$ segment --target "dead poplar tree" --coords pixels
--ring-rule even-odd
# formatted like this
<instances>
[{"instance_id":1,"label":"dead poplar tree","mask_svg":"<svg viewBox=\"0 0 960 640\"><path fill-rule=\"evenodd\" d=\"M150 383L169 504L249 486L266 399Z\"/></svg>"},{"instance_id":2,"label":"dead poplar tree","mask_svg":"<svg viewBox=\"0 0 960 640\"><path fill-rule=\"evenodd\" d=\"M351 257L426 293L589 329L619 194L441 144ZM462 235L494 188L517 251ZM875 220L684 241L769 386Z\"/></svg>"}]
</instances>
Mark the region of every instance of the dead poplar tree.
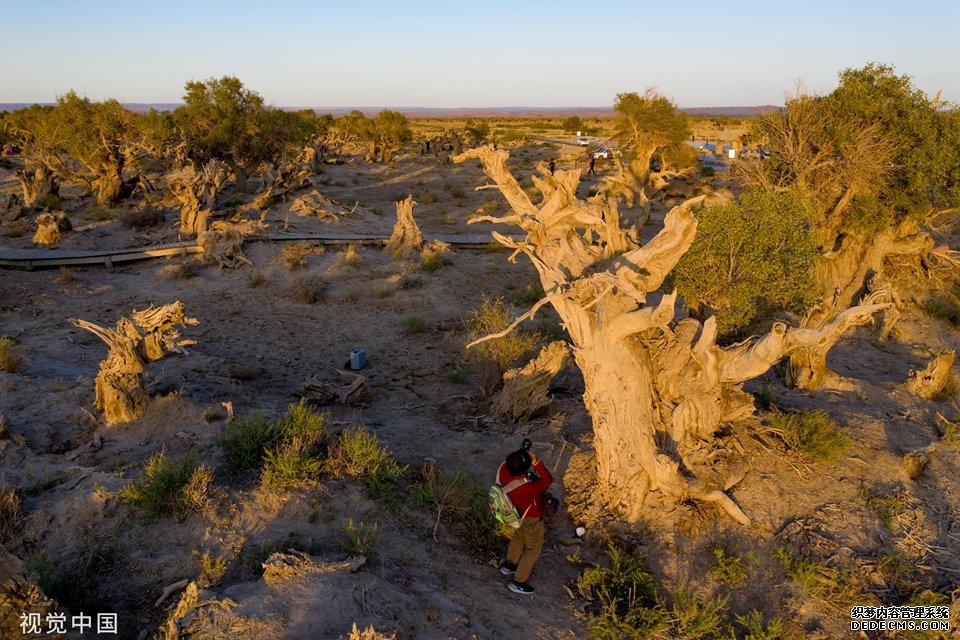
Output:
<instances>
[{"instance_id":1,"label":"dead poplar tree","mask_svg":"<svg viewBox=\"0 0 960 640\"><path fill-rule=\"evenodd\" d=\"M819 343L826 335L846 330L890 305L884 304L857 306L843 312L821 330L791 328L776 322L768 335L725 348L716 345L716 320L674 319L676 294L656 294L665 278L692 243L698 225L693 210L705 197L694 198L667 213L662 231L646 245L638 244L635 233L621 228L615 200L596 196L585 202L575 196L581 171L561 171L533 178L543 197L535 206L507 168L508 152L485 146L455 156L455 163L478 158L514 211L505 217L476 216L470 222L486 221L515 225L528 235L520 242L494 232L500 243L529 258L539 274L546 297L511 325L511 329L549 302L558 313L571 337L573 355L585 381L584 403L592 418L597 462L597 491L602 502L621 510L630 522L638 521L648 492L656 489L674 503L690 499L713 503L742 524L750 520L726 493L730 480L714 475L705 463L714 449L713 438L720 425L753 412L752 397L741 390L741 383L760 375L793 349Z\"/></svg>"},{"instance_id":2,"label":"dead poplar tree","mask_svg":"<svg viewBox=\"0 0 960 640\"><path fill-rule=\"evenodd\" d=\"M140 416L145 408L148 397L144 385L143 376L147 362L156 360L173 351L181 352L184 347L195 344L193 340L181 340L178 327L198 324L197 319L186 317L183 303L179 301L157 308L151 306L141 311L133 311L129 317L121 317L114 331L83 320L71 319L71 323L96 335L109 346L107 357L101 363L95 381L95 405L104 412L107 425L113 425L131 421Z\"/></svg>"},{"instance_id":3,"label":"dead poplar tree","mask_svg":"<svg viewBox=\"0 0 960 640\"><path fill-rule=\"evenodd\" d=\"M384 250L400 257L420 252L424 243L422 234L413 216L413 208L415 204L413 196L409 196L403 200L396 202L397 220L389 240L386 245Z\"/></svg>"},{"instance_id":4,"label":"dead poplar tree","mask_svg":"<svg viewBox=\"0 0 960 640\"><path fill-rule=\"evenodd\" d=\"M180 231L192 235L197 235L209 228L209 220L217 206L217 197L228 177L228 172L225 164L217 160L210 160L199 171L188 169L174 178L170 187L174 196L181 206Z\"/></svg>"}]
</instances>

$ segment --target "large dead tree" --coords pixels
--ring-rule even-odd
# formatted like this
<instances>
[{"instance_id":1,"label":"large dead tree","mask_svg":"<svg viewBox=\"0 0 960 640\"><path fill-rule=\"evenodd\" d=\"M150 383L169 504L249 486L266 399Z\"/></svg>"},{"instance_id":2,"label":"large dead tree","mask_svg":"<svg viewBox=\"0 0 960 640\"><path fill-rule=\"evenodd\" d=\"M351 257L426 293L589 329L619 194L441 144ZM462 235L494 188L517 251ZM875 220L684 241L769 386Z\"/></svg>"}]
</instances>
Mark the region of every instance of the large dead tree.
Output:
<instances>
[{"instance_id":1,"label":"large dead tree","mask_svg":"<svg viewBox=\"0 0 960 640\"><path fill-rule=\"evenodd\" d=\"M50 195L59 197L59 183L56 174L43 163L28 163L26 168L17 170L16 175L20 183L25 207L34 207Z\"/></svg>"},{"instance_id":2,"label":"large dead tree","mask_svg":"<svg viewBox=\"0 0 960 640\"><path fill-rule=\"evenodd\" d=\"M179 301L157 308L152 306L120 319L114 331L83 320L71 319L71 323L98 336L110 347L107 356L101 363L95 382L95 405L104 412L107 424L112 425L131 421L140 416L145 408L148 398L143 379L146 363L161 358L169 352L180 351L185 347L196 343L191 340L181 340L178 327L198 324L197 319L186 317L183 303Z\"/></svg>"},{"instance_id":3,"label":"large dead tree","mask_svg":"<svg viewBox=\"0 0 960 640\"><path fill-rule=\"evenodd\" d=\"M227 166L217 160L210 160L199 171L189 168L173 178L170 187L171 191L181 207L180 232L196 236L209 228L209 220L217 206L217 196L224 186L228 176Z\"/></svg>"},{"instance_id":4,"label":"large dead tree","mask_svg":"<svg viewBox=\"0 0 960 640\"><path fill-rule=\"evenodd\" d=\"M409 196L403 200L396 202L397 220L389 240L386 245L384 250L399 258L420 252L423 248L424 243L423 236L413 216L413 208L415 204L413 196Z\"/></svg>"},{"instance_id":5,"label":"large dead tree","mask_svg":"<svg viewBox=\"0 0 960 640\"><path fill-rule=\"evenodd\" d=\"M698 226L693 210L705 197L694 198L667 213L662 231L646 245L640 246L634 233L621 228L615 200L596 196L585 203L575 196L581 172L574 170L533 178L544 198L535 206L507 168L508 152L487 146L467 151L453 159L457 162L478 158L513 209L513 214L499 218L480 216L471 219L516 225L528 235L520 242L494 232L498 242L529 258L537 270L546 296L514 325L548 303L558 312L571 339L573 354L585 381L584 401L592 419L597 460L597 490L602 501L622 510L631 523L639 519L648 492L657 489L673 502L692 499L714 503L741 524L750 520L725 492L729 479L716 476L703 462L713 453L713 437L720 425L753 412L752 397L741 390L741 383L761 375L783 356L800 347L816 345L826 336L841 332L888 307L889 303L858 306L842 312L821 330L795 329L776 322L768 335L725 348L716 345L716 320L711 317L702 323L689 317L674 322L676 294L656 294L668 274L692 243Z\"/></svg>"}]
</instances>

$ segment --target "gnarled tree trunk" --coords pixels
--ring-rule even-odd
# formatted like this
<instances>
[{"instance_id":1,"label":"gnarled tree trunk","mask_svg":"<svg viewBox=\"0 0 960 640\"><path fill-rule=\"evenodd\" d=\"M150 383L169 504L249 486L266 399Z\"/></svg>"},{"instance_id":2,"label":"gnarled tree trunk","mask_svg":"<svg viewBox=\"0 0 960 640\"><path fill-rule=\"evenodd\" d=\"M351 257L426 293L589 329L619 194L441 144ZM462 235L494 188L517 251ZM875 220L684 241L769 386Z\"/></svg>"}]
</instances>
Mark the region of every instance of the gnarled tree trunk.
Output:
<instances>
[{"instance_id":1,"label":"gnarled tree trunk","mask_svg":"<svg viewBox=\"0 0 960 640\"><path fill-rule=\"evenodd\" d=\"M159 359L169 352L179 351L184 347L195 343L190 340L180 340L178 327L198 324L197 319L185 317L183 302L178 301L158 308L150 307L141 311L134 311L129 318L124 317L119 320L114 331L83 320L71 319L71 323L100 337L110 347L106 359L102 361L95 382L95 405L104 412L107 424L112 425L132 421L142 414L148 398L143 381L146 362Z\"/></svg>"},{"instance_id":2,"label":"gnarled tree trunk","mask_svg":"<svg viewBox=\"0 0 960 640\"><path fill-rule=\"evenodd\" d=\"M667 213L662 231L646 245L640 246L633 231L621 229L615 202L596 197L585 203L575 197L580 171L559 171L533 180L543 194L542 205L534 205L506 167L508 152L487 146L467 151L453 160L479 159L515 213L498 219L483 215L472 219L516 224L528 235L521 243L495 232L494 237L502 244L528 256L539 273L547 302L556 308L571 338L573 354L585 380L584 400L592 419L598 466L597 492L603 501L622 510L630 522L638 520L648 491L656 489L673 501L692 499L713 503L742 524L750 520L725 492L729 479L717 477L700 463L712 449L712 438L723 421L742 416L750 409L740 386L744 381L757 377L792 350L820 343L826 336L861 322L890 304L865 305L848 310L820 330L792 329L778 322L766 336L726 348L717 347L715 318L701 323L689 317L674 323L675 294L663 295L654 306L647 306L647 296L655 292L694 240L697 223L692 211L705 197L691 199ZM533 316L535 308L521 318Z\"/></svg>"},{"instance_id":3,"label":"gnarled tree trunk","mask_svg":"<svg viewBox=\"0 0 960 640\"><path fill-rule=\"evenodd\" d=\"M63 234L72 230L72 224L69 220L64 212L57 212L55 213L45 212L38 215L35 221L37 229L33 237L34 244L49 245L60 243Z\"/></svg>"},{"instance_id":4,"label":"gnarled tree trunk","mask_svg":"<svg viewBox=\"0 0 960 640\"><path fill-rule=\"evenodd\" d=\"M17 170L16 175L21 185L25 207L35 207L39 201L44 200L48 195L59 196L59 185L56 174L45 165L38 164L31 167L29 166L22 170Z\"/></svg>"},{"instance_id":5,"label":"gnarled tree trunk","mask_svg":"<svg viewBox=\"0 0 960 640\"><path fill-rule=\"evenodd\" d=\"M227 168L221 161L211 160L199 171L190 169L175 177L170 188L176 199L180 202L181 208L180 231L187 234L197 235L208 229L210 219L217 206L217 197L227 178Z\"/></svg>"},{"instance_id":6,"label":"gnarled tree trunk","mask_svg":"<svg viewBox=\"0 0 960 640\"><path fill-rule=\"evenodd\" d=\"M384 250L391 253L398 258L407 256L421 251L424 243L422 234L413 216L413 208L415 204L413 196L409 196L403 200L396 202L397 219L390 238L386 245Z\"/></svg>"},{"instance_id":7,"label":"gnarled tree trunk","mask_svg":"<svg viewBox=\"0 0 960 640\"><path fill-rule=\"evenodd\" d=\"M538 356L521 368L509 370L503 375L504 385L491 402L491 407L494 414L504 417L515 422L529 420L551 403L551 398L547 394L550 383L557 374L568 362L570 354L568 345L562 341L554 341L542 349Z\"/></svg>"},{"instance_id":8,"label":"gnarled tree trunk","mask_svg":"<svg viewBox=\"0 0 960 640\"><path fill-rule=\"evenodd\" d=\"M870 240L862 236L847 235L839 240L837 249L819 257L815 266L815 275L821 291L821 302L807 313L801 323L803 328L820 329L841 311L848 308L861 296L866 295L876 300L878 293L869 291L871 282L882 276L885 260L892 255L919 255L929 252L934 246L934 240L914 223L908 222L886 230ZM785 379L789 385L808 390L827 388L847 389L851 384L829 369L825 357L841 334L836 334L832 339L808 348L800 348L790 355Z\"/></svg>"}]
</instances>

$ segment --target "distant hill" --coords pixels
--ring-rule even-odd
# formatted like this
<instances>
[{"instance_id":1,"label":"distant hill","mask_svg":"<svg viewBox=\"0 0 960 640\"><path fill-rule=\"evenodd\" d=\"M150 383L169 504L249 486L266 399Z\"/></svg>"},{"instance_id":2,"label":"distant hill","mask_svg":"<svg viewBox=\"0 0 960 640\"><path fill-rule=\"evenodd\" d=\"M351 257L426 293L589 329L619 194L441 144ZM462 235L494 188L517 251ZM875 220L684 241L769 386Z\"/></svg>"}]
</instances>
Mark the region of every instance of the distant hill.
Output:
<instances>
[{"instance_id":1,"label":"distant hill","mask_svg":"<svg viewBox=\"0 0 960 640\"><path fill-rule=\"evenodd\" d=\"M501 107L479 108L385 107L366 107L312 107L319 114L329 113L339 117L357 109L368 115L374 115L384 109L396 110L413 119L436 118L463 118L472 117L481 118L502 117L555 118L571 116L578 116L584 118L605 118L614 116L611 107ZM773 105L756 106L694 107L682 107L681 110L694 117L747 117L774 111L781 108ZM123 105L135 112L146 112L152 109L167 111L175 109L181 103L128 103ZM0 103L0 111L11 111L30 106L33 103ZM297 110L311 107L279 107L286 110Z\"/></svg>"}]
</instances>

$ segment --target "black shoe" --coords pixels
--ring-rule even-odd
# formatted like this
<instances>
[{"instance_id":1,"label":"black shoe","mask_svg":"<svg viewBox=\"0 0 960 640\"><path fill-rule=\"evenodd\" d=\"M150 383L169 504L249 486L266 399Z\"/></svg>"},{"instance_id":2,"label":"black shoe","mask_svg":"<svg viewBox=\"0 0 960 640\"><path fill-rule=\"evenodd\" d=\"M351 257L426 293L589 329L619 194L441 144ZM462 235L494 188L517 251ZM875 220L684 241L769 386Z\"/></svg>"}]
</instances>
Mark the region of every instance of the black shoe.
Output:
<instances>
[{"instance_id":1,"label":"black shoe","mask_svg":"<svg viewBox=\"0 0 960 640\"><path fill-rule=\"evenodd\" d=\"M505 561L501 563L499 568L501 573L506 576L512 576L516 571L517 565Z\"/></svg>"},{"instance_id":2,"label":"black shoe","mask_svg":"<svg viewBox=\"0 0 960 640\"><path fill-rule=\"evenodd\" d=\"M515 580L511 580L507 585L510 590L515 593L520 594L528 595L534 593L534 587L525 582L522 583Z\"/></svg>"}]
</instances>

